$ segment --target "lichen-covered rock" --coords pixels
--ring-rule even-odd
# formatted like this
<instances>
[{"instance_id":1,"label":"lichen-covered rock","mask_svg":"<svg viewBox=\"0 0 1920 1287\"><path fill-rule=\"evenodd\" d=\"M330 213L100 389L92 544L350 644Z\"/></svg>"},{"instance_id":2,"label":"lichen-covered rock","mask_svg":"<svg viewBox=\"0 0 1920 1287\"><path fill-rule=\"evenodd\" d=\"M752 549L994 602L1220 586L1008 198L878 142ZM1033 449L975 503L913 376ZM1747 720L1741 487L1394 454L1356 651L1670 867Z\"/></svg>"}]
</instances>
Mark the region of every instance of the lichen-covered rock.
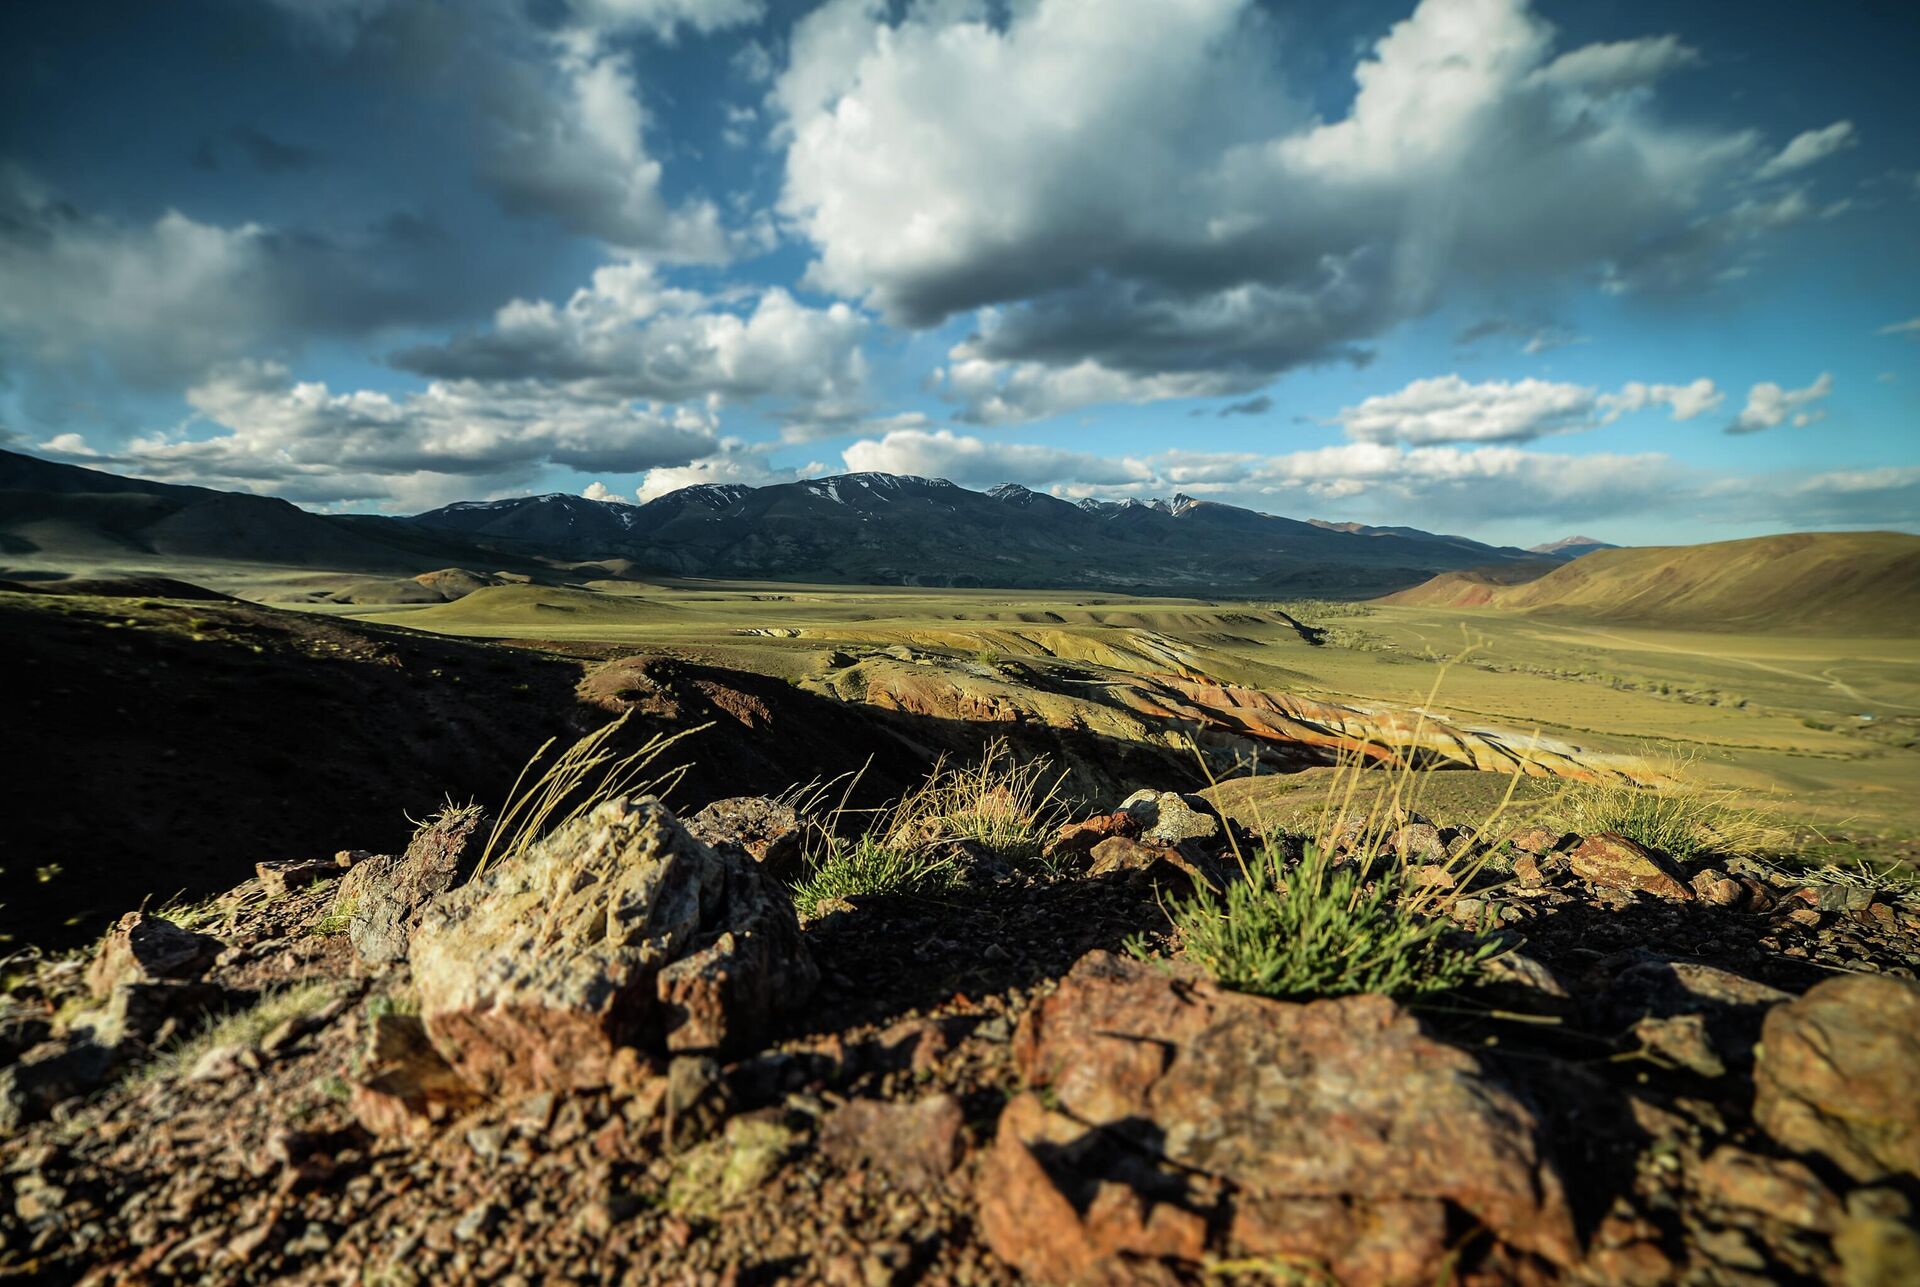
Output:
<instances>
[{"instance_id":1,"label":"lichen-covered rock","mask_svg":"<svg viewBox=\"0 0 1920 1287\"><path fill-rule=\"evenodd\" d=\"M665 806L651 797L608 802L544 838L518 859L500 863L428 904L412 937L411 962L425 1028L444 1057L471 1084L485 1093L607 1085L617 1050L634 1045L650 1052L747 1049L761 1039L777 1012L805 1000L817 978L787 898L778 895L756 865L738 853L718 852L690 836Z\"/></svg>"},{"instance_id":2,"label":"lichen-covered rock","mask_svg":"<svg viewBox=\"0 0 1920 1287\"><path fill-rule=\"evenodd\" d=\"M1544 1156L1540 1125L1528 1108L1463 1053L1424 1037L1412 1017L1384 997L1363 995L1297 1005L1227 992L1202 979L1095 952L1078 963L1059 989L1030 1012L1016 1039L1015 1058L1029 1085L1049 1087L1059 1112L1033 1104L1008 1113L979 1181L983 1231L997 1252L1034 1276L1097 1281L1125 1255L1195 1259L1183 1228L1228 1227L1228 1256L1301 1258L1335 1266L1345 1282L1431 1279L1448 1261L1447 1207L1467 1211L1505 1248L1565 1267L1580 1253L1560 1180ZM1160 1169L1147 1178L1110 1169L1089 1136L1117 1137ZM1108 1225L1094 1219L1094 1204L1127 1216ZM1218 1195L1210 1211L1196 1182Z\"/></svg>"},{"instance_id":3,"label":"lichen-covered rock","mask_svg":"<svg viewBox=\"0 0 1920 1287\"><path fill-rule=\"evenodd\" d=\"M453 887L477 859L476 838L485 817L477 806L447 809L416 833L404 854L375 856L355 864L341 879L332 904L333 915L347 917L347 934L359 959L369 964L387 964L407 958L411 933L427 901Z\"/></svg>"},{"instance_id":4,"label":"lichen-covered rock","mask_svg":"<svg viewBox=\"0 0 1920 1287\"><path fill-rule=\"evenodd\" d=\"M691 835L712 847L733 843L775 878L785 879L796 873L803 859L807 823L790 804L766 797L736 797L716 800L686 820L685 825Z\"/></svg>"},{"instance_id":5,"label":"lichen-covered rock","mask_svg":"<svg viewBox=\"0 0 1920 1287\"><path fill-rule=\"evenodd\" d=\"M1159 846L1175 846L1187 841L1209 840L1219 835L1220 826L1217 818L1196 808L1187 798L1176 792L1141 790L1122 802L1121 811L1135 815L1140 820L1142 828L1138 838L1145 844Z\"/></svg>"},{"instance_id":6,"label":"lichen-covered rock","mask_svg":"<svg viewBox=\"0 0 1920 1287\"><path fill-rule=\"evenodd\" d=\"M1627 837L1611 832L1603 832L1586 838L1568 854L1571 869L1576 876L1596 887L1641 893L1673 901L1693 901L1695 897L1684 876L1667 860Z\"/></svg>"},{"instance_id":7,"label":"lichen-covered rock","mask_svg":"<svg viewBox=\"0 0 1920 1287\"><path fill-rule=\"evenodd\" d=\"M1854 1179L1866 1182L1897 1175L1920 1177L1920 1096L1915 1093L1915 1070L1920 1068L1920 985L1886 975L1845 975L1821 982L1800 998L1775 1006L1765 1018L1756 1073L1755 1120L1771 1137L1790 1150L1825 1157Z\"/></svg>"},{"instance_id":8,"label":"lichen-covered rock","mask_svg":"<svg viewBox=\"0 0 1920 1287\"><path fill-rule=\"evenodd\" d=\"M197 978L213 965L223 947L218 939L184 928L164 918L138 910L122 917L102 941L87 971L86 983L93 996L104 999L120 984Z\"/></svg>"}]
</instances>

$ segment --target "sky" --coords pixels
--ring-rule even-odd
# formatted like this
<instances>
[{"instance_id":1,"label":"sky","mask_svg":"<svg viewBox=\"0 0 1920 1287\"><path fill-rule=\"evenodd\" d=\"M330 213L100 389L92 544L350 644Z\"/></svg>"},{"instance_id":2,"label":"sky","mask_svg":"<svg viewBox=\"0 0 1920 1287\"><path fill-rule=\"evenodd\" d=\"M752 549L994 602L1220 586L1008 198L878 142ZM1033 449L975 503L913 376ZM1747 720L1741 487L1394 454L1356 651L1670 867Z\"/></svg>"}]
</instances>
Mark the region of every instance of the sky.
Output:
<instances>
[{"instance_id":1,"label":"sky","mask_svg":"<svg viewBox=\"0 0 1920 1287\"><path fill-rule=\"evenodd\" d=\"M9 0L0 29L0 446L138 476L285 496L315 509L413 513L448 501L555 491L633 502L699 482L768 483L865 469L943 477L973 488L1015 481L1068 498L1191 495L1295 517L1400 524L1524 544L1579 533L1623 544L1708 541L1793 529L1920 527L1920 13L1894 0L1629 3L1624 0L893 0L182 0L176 4Z\"/></svg>"}]
</instances>

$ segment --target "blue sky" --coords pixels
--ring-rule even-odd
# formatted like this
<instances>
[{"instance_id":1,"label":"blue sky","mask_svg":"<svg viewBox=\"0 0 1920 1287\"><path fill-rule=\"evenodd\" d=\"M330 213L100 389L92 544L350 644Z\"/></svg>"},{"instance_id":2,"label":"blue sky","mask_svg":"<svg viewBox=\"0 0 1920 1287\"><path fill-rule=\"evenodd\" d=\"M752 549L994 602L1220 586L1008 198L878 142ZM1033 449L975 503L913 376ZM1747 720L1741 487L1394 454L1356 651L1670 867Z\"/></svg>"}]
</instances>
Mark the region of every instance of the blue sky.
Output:
<instances>
[{"instance_id":1,"label":"blue sky","mask_svg":"<svg viewBox=\"0 0 1920 1287\"><path fill-rule=\"evenodd\" d=\"M285 495L314 507L409 511L456 499L558 489L627 500L706 480L761 483L857 468L935 474L978 488L1009 479L1071 497L1189 493L1294 516L1399 523L1528 543L1577 531L1622 543L1711 540L1800 528L1920 526L1920 105L1910 84L1920 24L1902 5L1566 3L1472 0L1327 5L1249 0L834 0L826 5L734 0L197 0L172 6L14 0L0 24L0 437L11 447L144 476Z\"/></svg>"}]
</instances>

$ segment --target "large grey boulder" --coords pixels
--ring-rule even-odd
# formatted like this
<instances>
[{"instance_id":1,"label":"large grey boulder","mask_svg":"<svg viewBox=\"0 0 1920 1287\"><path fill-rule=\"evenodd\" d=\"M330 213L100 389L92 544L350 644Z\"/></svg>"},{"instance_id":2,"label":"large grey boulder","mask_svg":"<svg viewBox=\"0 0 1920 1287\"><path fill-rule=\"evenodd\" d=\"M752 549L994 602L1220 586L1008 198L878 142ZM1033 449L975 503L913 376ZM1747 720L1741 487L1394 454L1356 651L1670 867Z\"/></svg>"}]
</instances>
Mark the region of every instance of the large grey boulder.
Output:
<instances>
[{"instance_id":1,"label":"large grey boulder","mask_svg":"<svg viewBox=\"0 0 1920 1287\"><path fill-rule=\"evenodd\" d=\"M483 1093L604 1086L615 1078L615 1053L631 1045L648 1054L748 1049L761 1040L778 1014L806 999L818 978L789 903L750 859L733 850L717 851L695 839L657 799L611 801L545 837L520 858L498 864L426 905L412 938L411 963L423 1021L434 1045L462 1077Z\"/></svg>"}]
</instances>

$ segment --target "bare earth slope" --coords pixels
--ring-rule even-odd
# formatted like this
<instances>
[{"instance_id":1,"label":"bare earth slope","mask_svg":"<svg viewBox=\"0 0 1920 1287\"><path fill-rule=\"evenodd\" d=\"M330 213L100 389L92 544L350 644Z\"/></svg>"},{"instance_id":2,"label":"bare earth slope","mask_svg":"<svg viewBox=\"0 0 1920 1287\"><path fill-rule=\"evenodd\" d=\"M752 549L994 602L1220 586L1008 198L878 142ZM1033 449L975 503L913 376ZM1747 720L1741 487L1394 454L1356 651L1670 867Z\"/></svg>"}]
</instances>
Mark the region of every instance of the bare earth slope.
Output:
<instances>
[{"instance_id":1,"label":"bare earth slope","mask_svg":"<svg viewBox=\"0 0 1920 1287\"><path fill-rule=\"evenodd\" d=\"M1798 633L1898 636L1920 629L1920 536L1884 532L1790 534L1686 547L1658 547L1598 550L1535 579L1516 585L1471 572L1446 572L1417 587L1384 597L1382 603L1427 607L1485 607L1508 611L1531 611L1614 622L1716 630L1776 629Z\"/></svg>"}]
</instances>

